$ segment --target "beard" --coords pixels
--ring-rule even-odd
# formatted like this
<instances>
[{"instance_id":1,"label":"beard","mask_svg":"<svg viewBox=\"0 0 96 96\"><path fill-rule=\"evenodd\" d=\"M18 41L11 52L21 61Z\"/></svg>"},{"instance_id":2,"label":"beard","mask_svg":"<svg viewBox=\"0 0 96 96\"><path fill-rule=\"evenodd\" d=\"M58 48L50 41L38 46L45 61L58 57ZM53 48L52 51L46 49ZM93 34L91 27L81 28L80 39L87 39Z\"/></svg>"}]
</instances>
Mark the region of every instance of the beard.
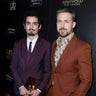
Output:
<instances>
[{"instance_id":1,"label":"beard","mask_svg":"<svg viewBox=\"0 0 96 96\"><path fill-rule=\"evenodd\" d=\"M66 37L72 32L67 32L69 31L65 28L60 28L59 31L59 35L64 38L65 37Z\"/></svg>"},{"instance_id":2,"label":"beard","mask_svg":"<svg viewBox=\"0 0 96 96\"><path fill-rule=\"evenodd\" d=\"M28 36L34 36L36 34L32 33L27 33Z\"/></svg>"},{"instance_id":3,"label":"beard","mask_svg":"<svg viewBox=\"0 0 96 96\"><path fill-rule=\"evenodd\" d=\"M67 32L67 30L63 28L59 30L59 35L62 37L66 37L71 33Z\"/></svg>"},{"instance_id":4,"label":"beard","mask_svg":"<svg viewBox=\"0 0 96 96\"><path fill-rule=\"evenodd\" d=\"M29 33L26 34L29 36L34 36L35 35L34 32L36 30L32 29L29 29Z\"/></svg>"},{"instance_id":5,"label":"beard","mask_svg":"<svg viewBox=\"0 0 96 96\"><path fill-rule=\"evenodd\" d=\"M66 37L71 33L65 32L67 33L63 35L61 34L59 35L62 37Z\"/></svg>"}]
</instances>

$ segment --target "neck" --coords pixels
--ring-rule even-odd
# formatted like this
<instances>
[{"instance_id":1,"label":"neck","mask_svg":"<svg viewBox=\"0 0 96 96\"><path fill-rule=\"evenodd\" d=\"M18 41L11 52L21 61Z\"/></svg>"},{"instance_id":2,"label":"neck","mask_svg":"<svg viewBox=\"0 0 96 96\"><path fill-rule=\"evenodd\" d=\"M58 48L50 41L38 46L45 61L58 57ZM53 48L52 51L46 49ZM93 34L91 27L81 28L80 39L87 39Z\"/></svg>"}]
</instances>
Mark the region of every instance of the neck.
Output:
<instances>
[{"instance_id":1,"label":"neck","mask_svg":"<svg viewBox=\"0 0 96 96\"><path fill-rule=\"evenodd\" d=\"M73 37L74 33L73 32L71 33L65 37L59 37L61 38L61 42L62 42L66 39L69 39Z\"/></svg>"},{"instance_id":2,"label":"neck","mask_svg":"<svg viewBox=\"0 0 96 96\"><path fill-rule=\"evenodd\" d=\"M35 36L26 36L31 40L35 39L38 35L33 35Z\"/></svg>"}]
</instances>

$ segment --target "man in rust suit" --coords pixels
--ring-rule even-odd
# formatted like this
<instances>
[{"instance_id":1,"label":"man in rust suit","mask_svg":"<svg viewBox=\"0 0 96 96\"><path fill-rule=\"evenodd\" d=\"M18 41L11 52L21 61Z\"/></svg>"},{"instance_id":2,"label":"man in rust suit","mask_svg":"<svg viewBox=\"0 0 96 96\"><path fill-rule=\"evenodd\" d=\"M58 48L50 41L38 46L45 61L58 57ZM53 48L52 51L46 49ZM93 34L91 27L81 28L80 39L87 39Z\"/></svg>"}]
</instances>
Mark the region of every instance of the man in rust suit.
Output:
<instances>
[{"instance_id":1,"label":"man in rust suit","mask_svg":"<svg viewBox=\"0 0 96 96\"><path fill-rule=\"evenodd\" d=\"M60 36L59 36L57 40L53 42L52 48L51 61L52 65L52 69L51 78L48 85L46 89L47 91L46 95L49 96L86 96L87 93L91 85L92 81L92 66L91 53L91 49L89 44L81 40L74 34L73 29L75 28L76 24L75 18L75 13L70 9L62 9L57 11L57 30Z\"/></svg>"}]
</instances>

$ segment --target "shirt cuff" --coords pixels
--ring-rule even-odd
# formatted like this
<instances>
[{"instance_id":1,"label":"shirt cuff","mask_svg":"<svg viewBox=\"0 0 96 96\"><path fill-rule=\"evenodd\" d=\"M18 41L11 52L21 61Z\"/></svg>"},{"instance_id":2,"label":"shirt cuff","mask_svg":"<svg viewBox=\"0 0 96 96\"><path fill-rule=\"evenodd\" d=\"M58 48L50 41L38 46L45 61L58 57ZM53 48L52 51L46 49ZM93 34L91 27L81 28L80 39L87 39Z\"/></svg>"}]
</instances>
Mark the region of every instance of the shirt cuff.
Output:
<instances>
[{"instance_id":1,"label":"shirt cuff","mask_svg":"<svg viewBox=\"0 0 96 96\"><path fill-rule=\"evenodd\" d=\"M40 92L41 94L41 90L37 88L36 90Z\"/></svg>"}]
</instances>

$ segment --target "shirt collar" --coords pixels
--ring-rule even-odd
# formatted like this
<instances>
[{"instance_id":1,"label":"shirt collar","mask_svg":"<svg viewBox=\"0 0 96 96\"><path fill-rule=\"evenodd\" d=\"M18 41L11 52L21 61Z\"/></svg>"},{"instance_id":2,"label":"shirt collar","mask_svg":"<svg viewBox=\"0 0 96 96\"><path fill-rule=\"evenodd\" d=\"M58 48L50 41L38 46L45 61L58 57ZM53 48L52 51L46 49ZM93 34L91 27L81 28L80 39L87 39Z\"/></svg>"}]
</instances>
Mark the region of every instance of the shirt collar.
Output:
<instances>
[{"instance_id":1,"label":"shirt collar","mask_svg":"<svg viewBox=\"0 0 96 96\"><path fill-rule=\"evenodd\" d=\"M70 34L65 38L64 39L65 42L68 43L69 43L69 42L72 38L74 36L74 32L73 32ZM58 45L62 44L60 35L56 41L57 45Z\"/></svg>"},{"instance_id":2,"label":"shirt collar","mask_svg":"<svg viewBox=\"0 0 96 96\"><path fill-rule=\"evenodd\" d=\"M30 42L35 43L37 40L39 36L38 35L33 39L32 40L27 37L27 42L30 43Z\"/></svg>"}]
</instances>

